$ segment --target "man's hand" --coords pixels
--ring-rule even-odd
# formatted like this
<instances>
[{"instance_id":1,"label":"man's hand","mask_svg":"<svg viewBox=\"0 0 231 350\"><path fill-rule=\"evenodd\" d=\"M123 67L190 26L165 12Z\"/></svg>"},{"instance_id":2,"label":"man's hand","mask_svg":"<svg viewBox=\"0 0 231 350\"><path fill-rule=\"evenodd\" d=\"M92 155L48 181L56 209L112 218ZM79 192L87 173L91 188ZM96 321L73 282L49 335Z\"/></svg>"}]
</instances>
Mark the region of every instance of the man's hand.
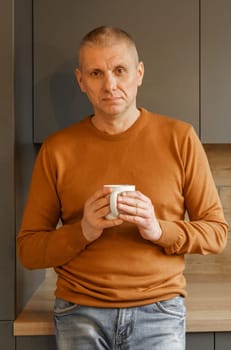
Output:
<instances>
[{"instance_id":1,"label":"man's hand","mask_svg":"<svg viewBox=\"0 0 231 350\"><path fill-rule=\"evenodd\" d=\"M84 212L83 217L81 221L81 225L83 234L88 241L93 241L99 238L102 234L104 229L110 227L117 226L123 223L123 220L120 218L112 220L106 220L105 217L110 211L109 198L109 194L111 193L111 189L106 187L99 190L92 195L86 202L84 206Z\"/></svg>"},{"instance_id":2,"label":"man's hand","mask_svg":"<svg viewBox=\"0 0 231 350\"><path fill-rule=\"evenodd\" d=\"M154 241L158 240L161 236L162 232L158 221L156 217L153 205L150 199L138 191L130 192L125 192L121 193L118 197L118 207L121 212L119 218L126 222L128 222L136 224L140 233L143 238L147 240Z\"/></svg>"}]
</instances>

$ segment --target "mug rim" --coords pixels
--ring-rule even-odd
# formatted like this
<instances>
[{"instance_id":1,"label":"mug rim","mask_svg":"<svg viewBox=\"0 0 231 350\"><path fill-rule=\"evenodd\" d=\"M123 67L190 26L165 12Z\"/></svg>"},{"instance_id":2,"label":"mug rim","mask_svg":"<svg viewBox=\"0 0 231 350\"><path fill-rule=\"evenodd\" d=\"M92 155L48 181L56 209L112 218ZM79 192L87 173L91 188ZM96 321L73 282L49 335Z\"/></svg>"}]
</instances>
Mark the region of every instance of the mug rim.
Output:
<instances>
[{"instance_id":1,"label":"mug rim","mask_svg":"<svg viewBox=\"0 0 231 350\"><path fill-rule=\"evenodd\" d=\"M104 187L113 187L111 188L120 187L135 187L135 185L131 184L112 184L110 185L109 183L108 185L104 185Z\"/></svg>"}]
</instances>

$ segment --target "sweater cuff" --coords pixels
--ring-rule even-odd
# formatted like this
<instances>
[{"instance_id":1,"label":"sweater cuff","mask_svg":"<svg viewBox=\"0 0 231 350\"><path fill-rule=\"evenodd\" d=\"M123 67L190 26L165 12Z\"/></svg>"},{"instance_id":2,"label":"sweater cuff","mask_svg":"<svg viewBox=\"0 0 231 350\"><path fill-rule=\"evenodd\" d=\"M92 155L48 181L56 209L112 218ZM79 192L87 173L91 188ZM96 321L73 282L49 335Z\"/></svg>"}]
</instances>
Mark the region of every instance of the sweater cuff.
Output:
<instances>
[{"instance_id":1,"label":"sweater cuff","mask_svg":"<svg viewBox=\"0 0 231 350\"><path fill-rule=\"evenodd\" d=\"M183 236L181 233L181 231L174 222L169 222L161 220L159 220L159 222L162 232L162 234L159 240L155 241L155 243L163 248L167 254L173 254L177 252L179 246Z\"/></svg>"}]
</instances>

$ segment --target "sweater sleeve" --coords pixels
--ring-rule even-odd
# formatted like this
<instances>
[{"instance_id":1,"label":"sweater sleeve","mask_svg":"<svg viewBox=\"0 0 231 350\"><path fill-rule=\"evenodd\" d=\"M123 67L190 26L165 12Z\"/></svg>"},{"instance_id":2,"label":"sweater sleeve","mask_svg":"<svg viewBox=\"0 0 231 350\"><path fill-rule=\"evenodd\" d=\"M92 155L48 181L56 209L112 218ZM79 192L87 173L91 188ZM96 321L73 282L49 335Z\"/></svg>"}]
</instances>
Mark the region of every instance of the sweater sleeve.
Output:
<instances>
[{"instance_id":1,"label":"sweater sleeve","mask_svg":"<svg viewBox=\"0 0 231 350\"><path fill-rule=\"evenodd\" d=\"M20 230L17 237L17 245L18 255L23 265L30 269L46 268L59 266L64 264L72 259L84 249L89 242L84 237L81 230L80 222L75 222L56 228L60 218L61 206L56 186L57 170L54 164L50 158L49 153L45 145L42 145L34 166L27 203L25 209Z\"/></svg>"},{"instance_id":2,"label":"sweater sleeve","mask_svg":"<svg viewBox=\"0 0 231 350\"><path fill-rule=\"evenodd\" d=\"M227 231L228 225L225 220L219 196L216 188L205 152L193 128L190 129L185 139L182 152L182 162L184 166L185 172L184 186L183 190L185 201L185 207L189 217L189 221L175 220L177 221L159 220L162 231L162 237L155 243L164 248L166 254L177 254L194 253L206 255L212 253L220 253L224 248L227 241Z\"/></svg>"}]
</instances>

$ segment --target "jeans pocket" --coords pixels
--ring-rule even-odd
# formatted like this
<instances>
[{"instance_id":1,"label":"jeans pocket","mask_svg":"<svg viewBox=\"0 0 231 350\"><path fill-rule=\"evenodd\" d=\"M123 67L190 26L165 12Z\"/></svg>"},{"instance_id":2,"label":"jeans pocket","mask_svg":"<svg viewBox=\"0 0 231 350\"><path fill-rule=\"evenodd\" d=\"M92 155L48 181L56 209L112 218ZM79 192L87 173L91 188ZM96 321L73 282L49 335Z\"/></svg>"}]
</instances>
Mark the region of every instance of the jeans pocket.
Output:
<instances>
[{"instance_id":1,"label":"jeans pocket","mask_svg":"<svg viewBox=\"0 0 231 350\"><path fill-rule=\"evenodd\" d=\"M75 310L79 308L79 305L76 304L59 298L57 298L55 299L54 310L54 314L58 316L66 315L71 313Z\"/></svg>"},{"instance_id":2,"label":"jeans pocket","mask_svg":"<svg viewBox=\"0 0 231 350\"><path fill-rule=\"evenodd\" d=\"M175 316L180 318L185 317L186 311L185 305L184 302L184 298L180 296L167 300L161 301L156 303L156 305L159 310L160 311L169 315Z\"/></svg>"}]
</instances>

